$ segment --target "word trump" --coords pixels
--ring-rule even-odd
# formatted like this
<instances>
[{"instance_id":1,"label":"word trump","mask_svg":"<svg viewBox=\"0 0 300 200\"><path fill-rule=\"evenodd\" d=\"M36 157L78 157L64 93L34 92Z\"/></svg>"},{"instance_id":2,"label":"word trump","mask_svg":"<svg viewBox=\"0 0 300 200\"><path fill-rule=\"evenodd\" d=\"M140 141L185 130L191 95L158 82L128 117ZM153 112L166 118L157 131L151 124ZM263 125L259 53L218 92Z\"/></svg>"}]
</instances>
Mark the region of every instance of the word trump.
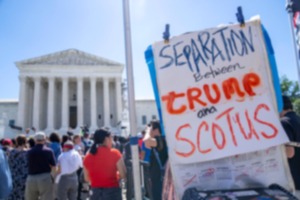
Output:
<instances>
[{"instance_id":1,"label":"word trump","mask_svg":"<svg viewBox=\"0 0 300 200\"><path fill-rule=\"evenodd\" d=\"M267 121L265 116L270 110L267 104L262 103L257 105L254 111L253 115L249 115L249 112L246 108L243 113L239 112L234 112L234 107L227 109L215 117L215 119L211 121L201 120L201 122L197 128L197 133L193 135L195 139L190 139L192 134L194 134L189 132L193 127L188 123L182 125L178 127L175 136L177 142L183 142L189 146L189 151L184 152L177 149L175 151L176 154L181 157L189 157L195 154L196 150L197 151L202 154L207 154L217 150L221 150L235 146L239 146L239 142L254 140L260 141L262 139L267 139L267 140L275 138L279 132L275 125ZM189 137L184 137L187 133L189 134ZM207 147L207 144L212 144L212 146ZM229 129L229 131L225 130ZM208 141L208 139L212 141Z\"/></svg>"},{"instance_id":2,"label":"word trump","mask_svg":"<svg viewBox=\"0 0 300 200\"><path fill-rule=\"evenodd\" d=\"M208 103L213 104L218 104L221 99L222 94L229 101L235 93L238 97L243 98L247 95L250 96L255 96L254 88L260 85L261 81L259 76L255 73L251 72L244 75L241 84L236 77L232 77L225 80L221 83L221 89L216 83L210 84L203 84L203 88L194 87L188 88L185 93L172 91L167 94L162 96L162 101L165 103L167 112L172 115L176 115L184 113L187 109L194 110L196 104L202 107L207 107ZM176 100L182 98L187 98L188 105L183 104L177 107L175 107ZM207 101L202 98L203 91Z\"/></svg>"}]
</instances>

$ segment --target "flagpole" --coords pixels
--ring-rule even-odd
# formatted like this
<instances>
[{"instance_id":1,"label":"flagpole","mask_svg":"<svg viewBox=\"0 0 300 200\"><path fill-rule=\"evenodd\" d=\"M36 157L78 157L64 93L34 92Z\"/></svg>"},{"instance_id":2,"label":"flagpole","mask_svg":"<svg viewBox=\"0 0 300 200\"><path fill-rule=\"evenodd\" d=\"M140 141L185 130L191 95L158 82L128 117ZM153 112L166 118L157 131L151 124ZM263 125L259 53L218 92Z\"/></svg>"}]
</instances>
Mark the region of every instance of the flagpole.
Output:
<instances>
[{"instance_id":1,"label":"flagpole","mask_svg":"<svg viewBox=\"0 0 300 200\"><path fill-rule=\"evenodd\" d=\"M298 85L300 88L300 70L299 55L296 41L295 36L294 26L293 19L293 13L291 9L287 9L288 11L289 18L291 31L292 35L292 37L294 48L294 52L296 60L294 61L296 61L296 65L298 74ZM290 0L287 0L287 5L290 5Z\"/></svg>"},{"instance_id":2,"label":"flagpole","mask_svg":"<svg viewBox=\"0 0 300 200\"><path fill-rule=\"evenodd\" d=\"M129 114L130 125L131 139L130 143L131 143L132 162L133 172L134 188L135 200L141 200L142 197L141 190L140 169L138 151L138 144L137 133L136 122L135 99L134 87L133 70L132 56L131 37L130 16L129 5L129 0L123 0L123 13L124 25L125 43L126 65L126 66L128 89Z\"/></svg>"}]
</instances>

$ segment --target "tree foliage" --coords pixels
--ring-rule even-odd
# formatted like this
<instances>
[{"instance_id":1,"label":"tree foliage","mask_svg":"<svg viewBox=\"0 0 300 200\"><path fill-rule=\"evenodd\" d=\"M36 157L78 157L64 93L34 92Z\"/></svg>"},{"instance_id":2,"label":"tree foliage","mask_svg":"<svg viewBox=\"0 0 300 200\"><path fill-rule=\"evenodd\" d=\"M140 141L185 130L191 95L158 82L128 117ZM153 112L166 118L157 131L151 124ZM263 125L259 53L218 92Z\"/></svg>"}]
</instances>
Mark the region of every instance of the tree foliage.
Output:
<instances>
[{"instance_id":1,"label":"tree foliage","mask_svg":"<svg viewBox=\"0 0 300 200\"><path fill-rule=\"evenodd\" d=\"M297 81L294 81L287 78L287 76L282 76L280 81L281 89L282 94L287 95L291 100L294 106L294 109L297 114L300 114L300 94L299 85Z\"/></svg>"},{"instance_id":2,"label":"tree foliage","mask_svg":"<svg viewBox=\"0 0 300 200\"><path fill-rule=\"evenodd\" d=\"M292 102L293 102L297 99L300 98L300 93L299 86L297 81L294 81L289 79L285 76L282 76L281 79L281 88L282 94L289 96Z\"/></svg>"}]
</instances>

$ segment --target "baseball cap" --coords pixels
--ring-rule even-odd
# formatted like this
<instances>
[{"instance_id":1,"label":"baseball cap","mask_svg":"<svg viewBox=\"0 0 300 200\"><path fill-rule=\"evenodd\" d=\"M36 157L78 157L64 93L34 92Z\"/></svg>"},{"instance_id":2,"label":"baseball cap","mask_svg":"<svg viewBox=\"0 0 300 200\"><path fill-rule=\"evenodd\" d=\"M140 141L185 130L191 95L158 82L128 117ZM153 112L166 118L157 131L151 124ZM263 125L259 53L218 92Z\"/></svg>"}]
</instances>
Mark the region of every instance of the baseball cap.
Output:
<instances>
[{"instance_id":1,"label":"baseball cap","mask_svg":"<svg viewBox=\"0 0 300 200\"><path fill-rule=\"evenodd\" d=\"M74 145L75 144L71 141L69 140L65 142L63 146L63 148L73 149Z\"/></svg>"},{"instance_id":2,"label":"baseball cap","mask_svg":"<svg viewBox=\"0 0 300 200\"><path fill-rule=\"evenodd\" d=\"M9 138L5 139L2 141L2 145L11 145L12 143L11 139L7 139Z\"/></svg>"}]
</instances>

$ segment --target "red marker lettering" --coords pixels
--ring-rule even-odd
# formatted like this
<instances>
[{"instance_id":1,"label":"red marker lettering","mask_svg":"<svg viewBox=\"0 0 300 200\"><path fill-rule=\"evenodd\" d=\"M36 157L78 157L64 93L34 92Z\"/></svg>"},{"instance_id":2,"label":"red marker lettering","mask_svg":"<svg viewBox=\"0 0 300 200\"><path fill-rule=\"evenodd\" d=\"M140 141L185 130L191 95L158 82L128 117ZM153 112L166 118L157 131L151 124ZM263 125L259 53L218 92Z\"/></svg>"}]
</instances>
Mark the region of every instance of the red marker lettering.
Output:
<instances>
[{"instance_id":1,"label":"red marker lettering","mask_svg":"<svg viewBox=\"0 0 300 200\"><path fill-rule=\"evenodd\" d=\"M197 143L198 151L203 154L209 153L211 150L211 148L207 149L204 150L200 148L200 143L201 139L200 138L201 134L201 130L204 125L206 127L204 127L206 132L207 130L208 132L208 125L206 121L203 121L198 128L197 139Z\"/></svg>"},{"instance_id":2,"label":"red marker lettering","mask_svg":"<svg viewBox=\"0 0 300 200\"><path fill-rule=\"evenodd\" d=\"M268 111L271 109L265 104L262 104L258 105L258 106L255 111L254 119L258 122L267 126L274 130L274 132L270 135L269 135L263 131L261 131L261 135L265 138L267 139L271 139L277 136L278 134L278 129L272 124L259 119L258 118L259 111L262 109L264 109Z\"/></svg>"},{"instance_id":3,"label":"red marker lettering","mask_svg":"<svg viewBox=\"0 0 300 200\"><path fill-rule=\"evenodd\" d=\"M176 138L178 141L182 141L188 143L191 147L191 151L190 151L186 153L175 151L177 155L181 156L182 157L188 157L192 155L193 153L194 155L195 149L196 148L194 144L194 143L186 138L182 137L180 137L180 133L183 128L190 128L192 127L188 124L185 124L181 126L177 129L176 134Z\"/></svg>"}]
</instances>

